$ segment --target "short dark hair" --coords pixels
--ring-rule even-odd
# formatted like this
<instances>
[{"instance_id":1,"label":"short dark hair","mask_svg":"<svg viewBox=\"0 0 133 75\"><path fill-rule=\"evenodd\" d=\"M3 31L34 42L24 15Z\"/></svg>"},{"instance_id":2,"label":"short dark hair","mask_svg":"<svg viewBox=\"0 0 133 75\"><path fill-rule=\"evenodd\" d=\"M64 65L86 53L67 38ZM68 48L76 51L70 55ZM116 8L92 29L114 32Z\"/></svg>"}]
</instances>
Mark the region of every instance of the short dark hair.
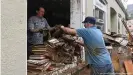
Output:
<instances>
[{"instance_id":1,"label":"short dark hair","mask_svg":"<svg viewBox=\"0 0 133 75\"><path fill-rule=\"evenodd\" d=\"M39 11L41 7L42 8L45 8L41 6L39 7L37 7L36 11Z\"/></svg>"}]
</instances>

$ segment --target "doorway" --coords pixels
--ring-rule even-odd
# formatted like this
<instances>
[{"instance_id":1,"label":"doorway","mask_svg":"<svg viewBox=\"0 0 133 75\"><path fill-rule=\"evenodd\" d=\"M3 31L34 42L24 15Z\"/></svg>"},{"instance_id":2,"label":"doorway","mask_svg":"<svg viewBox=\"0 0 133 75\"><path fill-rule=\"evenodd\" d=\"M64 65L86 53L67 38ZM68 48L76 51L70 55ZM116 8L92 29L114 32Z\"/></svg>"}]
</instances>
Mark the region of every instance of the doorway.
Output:
<instances>
[{"instance_id":1,"label":"doorway","mask_svg":"<svg viewBox=\"0 0 133 75\"><path fill-rule=\"evenodd\" d=\"M116 9L110 8L110 12L111 20L111 32L113 32L117 33L117 12L114 10Z\"/></svg>"},{"instance_id":2,"label":"doorway","mask_svg":"<svg viewBox=\"0 0 133 75\"><path fill-rule=\"evenodd\" d=\"M27 3L28 1L27 8L28 6L27 11L28 14L27 17L28 20L31 16L35 16L36 14L36 9L39 7L44 7L45 11L45 15L44 16L48 22L51 27L55 26L56 25L61 24L65 26L68 26L70 23L70 0L28 0Z\"/></svg>"}]
</instances>

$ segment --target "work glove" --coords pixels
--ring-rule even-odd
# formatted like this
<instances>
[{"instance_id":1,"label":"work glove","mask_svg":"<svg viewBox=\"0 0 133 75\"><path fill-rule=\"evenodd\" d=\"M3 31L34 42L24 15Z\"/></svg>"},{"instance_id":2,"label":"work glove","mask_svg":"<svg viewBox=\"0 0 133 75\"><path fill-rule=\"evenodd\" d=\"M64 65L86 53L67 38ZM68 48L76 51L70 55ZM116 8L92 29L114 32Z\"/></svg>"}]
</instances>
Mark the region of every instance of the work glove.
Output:
<instances>
[{"instance_id":1,"label":"work glove","mask_svg":"<svg viewBox=\"0 0 133 75\"><path fill-rule=\"evenodd\" d=\"M43 29L39 29L39 31L42 35L43 32Z\"/></svg>"},{"instance_id":2,"label":"work glove","mask_svg":"<svg viewBox=\"0 0 133 75\"><path fill-rule=\"evenodd\" d=\"M40 33L43 33L43 31L49 31L49 29L45 27L39 30Z\"/></svg>"},{"instance_id":3,"label":"work glove","mask_svg":"<svg viewBox=\"0 0 133 75\"><path fill-rule=\"evenodd\" d=\"M56 27L52 27L48 30L51 32L55 31L57 28Z\"/></svg>"},{"instance_id":4,"label":"work glove","mask_svg":"<svg viewBox=\"0 0 133 75\"><path fill-rule=\"evenodd\" d=\"M63 31L64 27L64 26L60 26L60 27Z\"/></svg>"}]
</instances>

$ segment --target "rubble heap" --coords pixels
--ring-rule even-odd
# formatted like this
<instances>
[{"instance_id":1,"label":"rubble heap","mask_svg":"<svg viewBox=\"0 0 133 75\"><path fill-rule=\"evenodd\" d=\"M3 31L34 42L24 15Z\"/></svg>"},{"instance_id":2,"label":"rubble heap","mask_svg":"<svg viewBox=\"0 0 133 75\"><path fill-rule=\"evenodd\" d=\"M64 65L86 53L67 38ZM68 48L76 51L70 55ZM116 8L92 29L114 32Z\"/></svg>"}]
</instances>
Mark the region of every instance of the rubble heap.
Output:
<instances>
[{"instance_id":1,"label":"rubble heap","mask_svg":"<svg viewBox=\"0 0 133 75\"><path fill-rule=\"evenodd\" d=\"M28 61L28 70L31 71L31 70L33 71L34 70L43 72L47 70L51 70L54 68L51 68L52 65L56 63L69 64L73 63L74 61L74 56L76 56L80 58L80 49L81 49L79 44L78 44L74 41L79 39L77 38L79 37L70 35L63 33L63 31L58 27L60 26L56 26L52 32L52 37L47 40L44 45L32 46L32 49L33 55L31 55L29 60Z\"/></svg>"}]
</instances>

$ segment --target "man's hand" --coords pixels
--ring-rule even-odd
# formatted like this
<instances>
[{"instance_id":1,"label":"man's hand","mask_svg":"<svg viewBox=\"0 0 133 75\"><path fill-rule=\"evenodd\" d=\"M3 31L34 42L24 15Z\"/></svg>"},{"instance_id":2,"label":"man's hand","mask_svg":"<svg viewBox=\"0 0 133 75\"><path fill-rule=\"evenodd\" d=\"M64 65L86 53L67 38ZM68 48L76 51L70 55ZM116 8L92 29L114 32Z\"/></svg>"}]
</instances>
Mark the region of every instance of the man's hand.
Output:
<instances>
[{"instance_id":1,"label":"man's hand","mask_svg":"<svg viewBox=\"0 0 133 75\"><path fill-rule=\"evenodd\" d=\"M30 31L34 33L37 33L43 30L40 29L30 29Z\"/></svg>"},{"instance_id":2,"label":"man's hand","mask_svg":"<svg viewBox=\"0 0 133 75\"><path fill-rule=\"evenodd\" d=\"M55 31L57 28L56 27L52 27L48 30L51 32Z\"/></svg>"},{"instance_id":3,"label":"man's hand","mask_svg":"<svg viewBox=\"0 0 133 75\"><path fill-rule=\"evenodd\" d=\"M64 29L64 26L61 26L61 29Z\"/></svg>"},{"instance_id":4,"label":"man's hand","mask_svg":"<svg viewBox=\"0 0 133 75\"><path fill-rule=\"evenodd\" d=\"M84 46L84 43L82 41L76 40L75 42L83 46Z\"/></svg>"},{"instance_id":5,"label":"man's hand","mask_svg":"<svg viewBox=\"0 0 133 75\"><path fill-rule=\"evenodd\" d=\"M39 32L42 33L43 33L43 29L39 29Z\"/></svg>"}]
</instances>

